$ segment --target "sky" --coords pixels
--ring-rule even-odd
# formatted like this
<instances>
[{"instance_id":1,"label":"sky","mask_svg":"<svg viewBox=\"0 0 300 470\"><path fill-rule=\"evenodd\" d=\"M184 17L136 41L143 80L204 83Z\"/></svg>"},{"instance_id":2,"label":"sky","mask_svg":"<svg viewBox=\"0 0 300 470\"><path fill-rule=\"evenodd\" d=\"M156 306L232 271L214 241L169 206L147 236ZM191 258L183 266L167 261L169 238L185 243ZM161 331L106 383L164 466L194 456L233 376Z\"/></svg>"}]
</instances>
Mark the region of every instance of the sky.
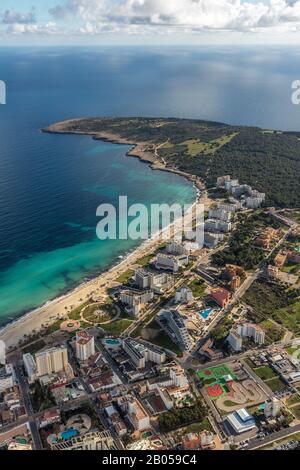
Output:
<instances>
[{"instance_id":1,"label":"sky","mask_svg":"<svg viewBox=\"0 0 300 470\"><path fill-rule=\"evenodd\" d=\"M0 45L27 44L39 45L64 44L84 45L89 44L211 44L300 44L300 0L0 0Z\"/></svg>"}]
</instances>

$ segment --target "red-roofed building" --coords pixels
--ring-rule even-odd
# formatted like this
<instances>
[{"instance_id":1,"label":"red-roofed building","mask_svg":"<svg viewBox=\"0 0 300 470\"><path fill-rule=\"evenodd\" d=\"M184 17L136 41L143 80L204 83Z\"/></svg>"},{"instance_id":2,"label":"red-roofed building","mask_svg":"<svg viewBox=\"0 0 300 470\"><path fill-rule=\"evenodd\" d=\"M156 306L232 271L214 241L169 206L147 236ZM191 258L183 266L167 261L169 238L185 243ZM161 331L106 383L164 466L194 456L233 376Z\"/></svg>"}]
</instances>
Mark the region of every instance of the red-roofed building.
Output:
<instances>
[{"instance_id":1,"label":"red-roofed building","mask_svg":"<svg viewBox=\"0 0 300 470\"><path fill-rule=\"evenodd\" d=\"M60 412L58 408L57 408L53 410L46 410L42 416L40 418L40 428L43 428L48 426L49 425L60 422L61 418L60 417Z\"/></svg>"},{"instance_id":2,"label":"red-roofed building","mask_svg":"<svg viewBox=\"0 0 300 470\"><path fill-rule=\"evenodd\" d=\"M231 293L227 290L223 288L215 288L217 289L212 289L210 294L211 296L216 302L220 307L224 308L229 302L231 297Z\"/></svg>"}]
</instances>

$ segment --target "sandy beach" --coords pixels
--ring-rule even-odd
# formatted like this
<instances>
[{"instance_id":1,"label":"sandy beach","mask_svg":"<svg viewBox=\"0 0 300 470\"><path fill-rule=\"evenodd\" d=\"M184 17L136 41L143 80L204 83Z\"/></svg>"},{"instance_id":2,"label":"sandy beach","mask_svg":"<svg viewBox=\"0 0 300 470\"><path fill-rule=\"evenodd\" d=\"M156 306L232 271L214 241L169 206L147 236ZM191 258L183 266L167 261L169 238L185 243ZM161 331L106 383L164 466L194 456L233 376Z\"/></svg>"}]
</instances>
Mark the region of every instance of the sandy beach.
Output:
<instances>
[{"instance_id":1,"label":"sandy beach","mask_svg":"<svg viewBox=\"0 0 300 470\"><path fill-rule=\"evenodd\" d=\"M103 297L107 296L107 289L117 285L116 280L119 276L133 267L139 259L152 253L161 243L167 231L172 231L176 221L148 240L143 243L132 252L127 255L120 263L114 266L109 270L103 273L91 280L80 285L70 292L47 303L43 306L28 313L0 330L0 340L4 341L7 348L13 348L17 346L20 340L24 339L24 335L30 335L33 331L37 332L47 323L51 324L59 318L66 318L67 313L75 308L91 297ZM207 198L205 193L191 207L187 213L193 210L196 203L207 205L209 200Z\"/></svg>"}]
</instances>

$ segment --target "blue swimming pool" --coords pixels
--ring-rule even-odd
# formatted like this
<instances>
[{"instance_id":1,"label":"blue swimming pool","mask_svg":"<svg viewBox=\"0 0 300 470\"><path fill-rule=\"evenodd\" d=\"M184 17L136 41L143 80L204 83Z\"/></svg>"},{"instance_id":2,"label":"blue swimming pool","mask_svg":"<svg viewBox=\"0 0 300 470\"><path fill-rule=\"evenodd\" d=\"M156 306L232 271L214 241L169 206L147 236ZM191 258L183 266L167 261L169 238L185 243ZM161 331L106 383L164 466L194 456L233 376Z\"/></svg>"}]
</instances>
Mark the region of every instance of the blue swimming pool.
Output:
<instances>
[{"instance_id":1,"label":"blue swimming pool","mask_svg":"<svg viewBox=\"0 0 300 470\"><path fill-rule=\"evenodd\" d=\"M61 438L64 440L68 440L79 435L79 434L78 430L71 428L61 433Z\"/></svg>"},{"instance_id":2,"label":"blue swimming pool","mask_svg":"<svg viewBox=\"0 0 300 470\"><path fill-rule=\"evenodd\" d=\"M201 317L206 320L207 319L208 319L213 310L214 309L209 308L209 309L204 310L200 312Z\"/></svg>"}]
</instances>

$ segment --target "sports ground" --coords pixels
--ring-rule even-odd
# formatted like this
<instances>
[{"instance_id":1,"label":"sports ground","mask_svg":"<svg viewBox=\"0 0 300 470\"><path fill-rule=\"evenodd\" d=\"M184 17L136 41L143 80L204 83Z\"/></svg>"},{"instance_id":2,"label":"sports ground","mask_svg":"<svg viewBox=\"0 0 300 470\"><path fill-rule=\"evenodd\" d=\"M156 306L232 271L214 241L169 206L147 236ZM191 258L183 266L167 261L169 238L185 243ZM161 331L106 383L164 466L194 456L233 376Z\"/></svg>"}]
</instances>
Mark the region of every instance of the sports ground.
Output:
<instances>
[{"instance_id":1,"label":"sports ground","mask_svg":"<svg viewBox=\"0 0 300 470\"><path fill-rule=\"evenodd\" d=\"M230 391L230 384L236 380L236 376L228 366L223 364L218 366L198 371L197 374L203 381L205 387L208 394L212 400L218 399L227 395Z\"/></svg>"}]
</instances>

